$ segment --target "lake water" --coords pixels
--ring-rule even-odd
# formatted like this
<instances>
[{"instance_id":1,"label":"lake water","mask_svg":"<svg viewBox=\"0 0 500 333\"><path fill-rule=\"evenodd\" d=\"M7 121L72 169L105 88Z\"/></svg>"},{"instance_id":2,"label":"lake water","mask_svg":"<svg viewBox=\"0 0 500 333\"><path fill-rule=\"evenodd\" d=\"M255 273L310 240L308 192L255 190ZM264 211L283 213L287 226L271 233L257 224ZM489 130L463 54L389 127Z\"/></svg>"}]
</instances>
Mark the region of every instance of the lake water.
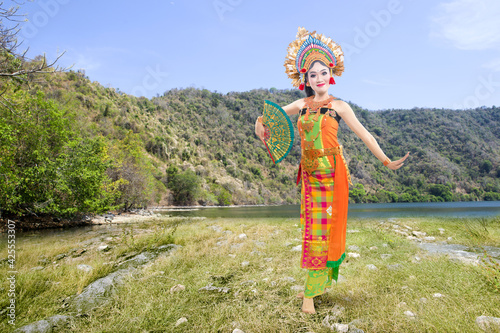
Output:
<instances>
[{"instance_id":1,"label":"lake water","mask_svg":"<svg viewBox=\"0 0 500 333\"><path fill-rule=\"evenodd\" d=\"M361 204L349 204L348 218L380 218L403 217L456 217L463 218L500 216L500 201L483 201L479 202L451 202L429 203L383 203ZM189 208L161 210L160 213L176 216L219 217L251 218L274 217L285 217L298 218L300 214L300 205L283 205L279 206L261 206L227 207Z\"/></svg>"}]
</instances>

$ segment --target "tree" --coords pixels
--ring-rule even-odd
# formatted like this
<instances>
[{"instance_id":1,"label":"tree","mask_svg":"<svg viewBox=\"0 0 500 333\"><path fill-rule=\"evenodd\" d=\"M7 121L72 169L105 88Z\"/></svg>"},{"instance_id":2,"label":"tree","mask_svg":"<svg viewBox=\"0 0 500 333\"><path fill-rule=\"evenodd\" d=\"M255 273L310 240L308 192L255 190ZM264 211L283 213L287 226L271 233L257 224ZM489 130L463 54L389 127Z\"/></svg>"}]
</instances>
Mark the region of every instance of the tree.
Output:
<instances>
[{"instance_id":1,"label":"tree","mask_svg":"<svg viewBox=\"0 0 500 333\"><path fill-rule=\"evenodd\" d=\"M110 164L104 142L100 138L82 139L76 131L67 113L53 102L46 99L43 93L39 92L33 96L28 92L19 89L15 94L7 90L7 96L15 106L14 112L0 106L0 206L7 214L26 215L49 214L57 216L66 216L78 213L97 213L110 209L116 193L112 183L105 173Z\"/></svg>"},{"instance_id":2,"label":"tree","mask_svg":"<svg viewBox=\"0 0 500 333\"><path fill-rule=\"evenodd\" d=\"M9 78L14 79L18 82L29 82L32 78L32 74L47 73L52 73L65 70L65 68L54 67L58 60L63 56L64 52L58 56L55 60L49 63L43 55L34 59L30 59L26 56L28 49L21 51L19 49L22 43L18 39L18 35L20 31L20 23L24 21L24 15L18 13L20 6L6 8L3 2L0 2L0 44L1 48L0 53L0 78ZM0 91L0 97L5 91L3 85L5 83L0 81L3 92ZM10 22L9 26L4 22Z\"/></svg>"},{"instance_id":3,"label":"tree","mask_svg":"<svg viewBox=\"0 0 500 333\"><path fill-rule=\"evenodd\" d=\"M192 171L188 169L184 172L180 173L174 173L170 178L169 176L168 186L172 191L174 202L177 205L188 205L193 204L200 190L200 180L196 174Z\"/></svg>"}]
</instances>

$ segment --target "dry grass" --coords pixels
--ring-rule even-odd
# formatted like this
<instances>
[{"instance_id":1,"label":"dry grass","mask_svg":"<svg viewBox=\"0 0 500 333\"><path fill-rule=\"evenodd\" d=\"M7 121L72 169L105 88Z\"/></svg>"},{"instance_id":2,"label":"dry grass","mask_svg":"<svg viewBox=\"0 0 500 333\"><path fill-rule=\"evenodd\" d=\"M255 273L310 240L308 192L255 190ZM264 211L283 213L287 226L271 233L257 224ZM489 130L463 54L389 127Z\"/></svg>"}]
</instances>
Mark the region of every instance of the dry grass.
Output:
<instances>
[{"instance_id":1,"label":"dry grass","mask_svg":"<svg viewBox=\"0 0 500 333\"><path fill-rule=\"evenodd\" d=\"M330 332L321 322L336 306L345 308L337 317L337 322L348 323L358 319L357 327L367 332L483 332L475 325L475 318L482 315L500 317L500 294L488 281L480 267L453 262L444 257L428 257L413 243L381 227L379 221L365 220L349 221L348 229L360 230L347 236L348 245L358 245L360 258L348 258L339 271L344 278L326 294L315 299L317 314L307 315L300 312L301 301L295 298L297 289L304 285L305 271L299 268L300 252L292 252L292 247L300 244L297 219L207 219L177 226L173 235L171 221L132 225L106 242L113 248L108 252L100 252L88 245L88 250L79 257L59 260L57 266L51 262L57 254L67 252L97 235L76 235L62 239L58 237L33 237L19 241L18 273L20 298L17 327L56 314L67 314L61 306L61 299L77 293L82 287L111 270L115 262L125 255L172 241L183 246L173 254L158 259L127 279L108 305L76 319L72 330L82 332L232 332L235 327L247 332ZM400 223L439 237L453 237L459 243L462 239L460 220L399 219ZM211 282L214 286L231 288L228 293L198 291ZM31 271L42 253L50 259L42 271ZM83 273L75 268L78 262L96 267L92 273ZM178 283L186 286L185 291L170 294L170 288ZM488 235L498 235L499 227L494 224L487 224ZM404 311L413 311L417 317L409 320ZM175 323L183 316L189 321L176 327ZM379 268L375 272L365 267L372 263ZM4 331L10 327L2 320L0 330ZM221 226L222 232L215 231L210 226ZM446 229L446 235L439 234L440 226ZM2 288L6 286L2 266ZM436 292L445 296L440 298L432 297ZM416 254L423 260L413 263ZM393 270L387 265L401 265ZM381 254L391 254L389 258L382 258ZM243 233L247 235L243 240L238 236Z\"/></svg>"}]
</instances>

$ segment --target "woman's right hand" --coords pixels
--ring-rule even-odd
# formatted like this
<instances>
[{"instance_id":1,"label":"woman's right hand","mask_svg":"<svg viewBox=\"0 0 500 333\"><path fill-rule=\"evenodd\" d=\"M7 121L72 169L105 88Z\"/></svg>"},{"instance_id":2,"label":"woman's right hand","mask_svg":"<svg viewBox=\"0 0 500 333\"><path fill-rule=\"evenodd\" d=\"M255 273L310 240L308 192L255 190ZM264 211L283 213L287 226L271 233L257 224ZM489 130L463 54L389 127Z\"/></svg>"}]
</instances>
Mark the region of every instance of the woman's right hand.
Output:
<instances>
[{"instance_id":1,"label":"woman's right hand","mask_svg":"<svg viewBox=\"0 0 500 333\"><path fill-rule=\"evenodd\" d=\"M263 124L257 119L255 125L255 134L259 137L261 141L264 141L265 133L265 129Z\"/></svg>"}]
</instances>

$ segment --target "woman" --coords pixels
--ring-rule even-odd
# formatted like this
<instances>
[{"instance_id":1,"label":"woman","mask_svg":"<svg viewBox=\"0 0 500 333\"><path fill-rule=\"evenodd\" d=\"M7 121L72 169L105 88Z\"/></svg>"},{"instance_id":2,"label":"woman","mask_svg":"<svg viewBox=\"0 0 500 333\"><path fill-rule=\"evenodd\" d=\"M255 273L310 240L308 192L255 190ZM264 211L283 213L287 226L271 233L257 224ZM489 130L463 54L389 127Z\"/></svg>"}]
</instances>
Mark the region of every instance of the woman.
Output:
<instances>
[{"instance_id":1,"label":"woman","mask_svg":"<svg viewBox=\"0 0 500 333\"><path fill-rule=\"evenodd\" d=\"M367 146L370 150L384 165L393 170L399 169L410 153L396 161L391 161L384 153L374 138L358 120L348 104L327 94L330 86L335 83L333 75L340 76L344 70L342 50L339 45L328 38L314 32L310 33L303 28L299 28L296 40L289 45L287 57L285 62L286 72L292 80L293 85L301 90L305 88L307 96L283 107L284 111L289 115L299 114L298 128L301 139L302 155L298 177L302 179L301 204L302 250L301 267L308 270L305 291L297 296L303 299L302 311L306 313L315 313L313 298L324 293L326 288L331 286L332 280L337 281L339 267L345 257L345 242L350 176L343 157L342 149L337 140L337 132L340 120L345 122ZM255 125L256 135L263 140L265 132L260 116Z\"/></svg>"}]
</instances>

